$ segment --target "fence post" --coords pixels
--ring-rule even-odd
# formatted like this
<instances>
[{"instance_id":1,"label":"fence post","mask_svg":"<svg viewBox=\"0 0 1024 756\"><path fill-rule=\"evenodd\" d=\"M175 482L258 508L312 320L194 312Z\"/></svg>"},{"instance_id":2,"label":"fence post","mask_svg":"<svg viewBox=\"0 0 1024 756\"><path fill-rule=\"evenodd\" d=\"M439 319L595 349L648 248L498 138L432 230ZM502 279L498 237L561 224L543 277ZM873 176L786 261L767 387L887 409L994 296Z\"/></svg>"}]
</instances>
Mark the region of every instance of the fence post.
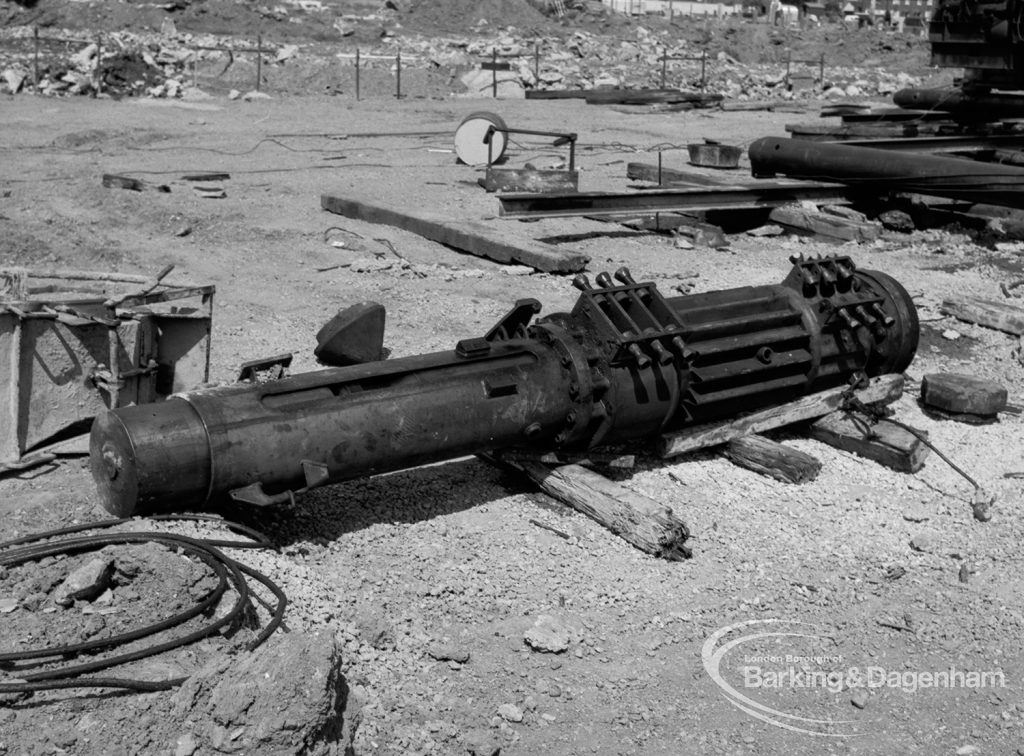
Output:
<instances>
[{"instance_id":1,"label":"fence post","mask_svg":"<svg viewBox=\"0 0 1024 756\"><path fill-rule=\"evenodd\" d=\"M192 82L193 88L198 88L198 75L199 53L198 45L193 48L193 59Z\"/></svg>"},{"instance_id":2,"label":"fence post","mask_svg":"<svg viewBox=\"0 0 1024 756\"><path fill-rule=\"evenodd\" d=\"M667 67L667 48L663 48L662 57L661 79L660 84L660 89L665 89L666 85Z\"/></svg>"},{"instance_id":3,"label":"fence post","mask_svg":"<svg viewBox=\"0 0 1024 756\"><path fill-rule=\"evenodd\" d=\"M34 48L33 55L33 71L34 87L38 92L39 80L39 30L37 25L33 29Z\"/></svg>"},{"instance_id":4,"label":"fence post","mask_svg":"<svg viewBox=\"0 0 1024 756\"><path fill-rule=\"evenodd\" d=\"M706 66L707 54L706 50L702 50L701 63L701 84L700 86L701 92L704 92L706 87Z\"/></svg>"},{"instance_id":5,"label":"fence post","mask_svg":"<svg viewBox=\"0 0 1024 756\"><path fill-rule=\"evenodd\" d=\"M540 46L538 42L535 42L534 57L534 71L535 79L539 84L540 53Z\"/></svg>"},{"instance_id":6,"label":"fence post","mask_svg":"<svg viewBox=\"0 0 1024 756\"><path fill-rule=\"evenodd\" d=\"M492 98L497 98L497 57L496 48L492 47Z\"/></svg>"},{"instance_id":7,"label":"fence post","mask_svg":"<svg viewBox=\"0 0 1024 756\"><path fill-rule=\"evenodd\" d=\"M396 54L396 99L400 99L402 95L401 94L401 53L399 48Z\"/></svg>"},{"instance_id":8,"label":"fence post","mask_svg":"<svg viewBox=\"0 0 1024 756\"><path fill-rule=\"evenodd\" d=\"M102 37L100 33L97 33L96 40L96 58L94 66L94 79L91 97L96 98L100 91L102 85L101 78Z\"/></svg>"},{"instance_id":9,"label":"fence post","mask_svg":"<svg viewBox=\"0 0 1024 756\"><path fill-rule=\"evenodd\" d=\"M825 55L823 51L820 60L819 77L820 85L822 90L826 89L825 88L824 72L825 62Z\"/></svg>"},{"instance_id":10,"label":"fence post","mask_svg":"<svg viewBox=\"0 0 1024 756\"><path fill-rule=\"evenodd\" d=\"M257 53L256 84L255 89L258 93L260 91L262 74L262 34L258 34L257 45Z\"/></svg>"},{"instance_id":11,"label":"fence post","mask_svg":"<svg viewBox=\"0 0 1024 756\"><path fill-rule=\"evenodd\" d=\"M356 100L360 101L360 50L357 46L355 56L355 90Z\"/></svg>"}]
</instances>

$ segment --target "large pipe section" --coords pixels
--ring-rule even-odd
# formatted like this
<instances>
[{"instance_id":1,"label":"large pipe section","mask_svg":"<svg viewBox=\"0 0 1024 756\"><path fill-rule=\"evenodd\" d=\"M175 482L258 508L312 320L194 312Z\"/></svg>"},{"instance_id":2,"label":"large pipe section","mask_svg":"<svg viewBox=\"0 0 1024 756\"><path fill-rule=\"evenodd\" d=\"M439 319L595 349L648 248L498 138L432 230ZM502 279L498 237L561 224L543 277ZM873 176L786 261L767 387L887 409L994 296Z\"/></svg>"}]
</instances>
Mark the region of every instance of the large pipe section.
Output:
<instances>
[{"instance_id":1,"label":"large pipe section","mask_svg":"<svg viewBox=\"0 0 1024 756\"><path fill-rule=\"evenodd\" d=\"M596 286L581 275L573 282L582 292L572 311L533 320L541 305L534 300L521 300L485 337L462 340L453 351L323 370L262 384L242 384L175 395L164 402L109 411L96 418L91 434L91 467L103 506L117 516L212 506L226 497L256 505L287 501L293 493L322 484L395 470L476 452L514 447L575 450L612 442L641 438L687 424L720 418L842 384L861 372L871 375L903 371L915 355L919 324L911 298L900 284L884 273L858 270L847 256L812 260L797 259L782 284L739 288L664 299L653 283L636 283L625 270L597 275Z\"/></svg>"},{"instance_id":2,"label":"large pipe section","mask_svg":"<svg viewBox=\"0 0 1024 756\"><path fill-rule=\"evenodd\" d=\"M972 202L1024 207L1024 170L1016 167L957 158L895 152L869 147L771 137L764 137L751 144L749 154L753 175L759 178L783 175L795 178L845 183L860 189L875 190L881 193L900 192L918 193Z\"/></svg>"},{"instance_id":3,"label":"large pipe section","mask_svg":"<svg viewBox=\"0 0 1024 756\"><path fill-rule=\"evenodd\" d=\"M949 113L957 119L963 121L994 122L1005 119L1024 117L1024 98L1020 94L998 93L978 91L965 91L961 89L929 89L907 88L896 92L893 96L894 103L900 108L914 110L937 111Z\"/></svg>"}]
</instances>

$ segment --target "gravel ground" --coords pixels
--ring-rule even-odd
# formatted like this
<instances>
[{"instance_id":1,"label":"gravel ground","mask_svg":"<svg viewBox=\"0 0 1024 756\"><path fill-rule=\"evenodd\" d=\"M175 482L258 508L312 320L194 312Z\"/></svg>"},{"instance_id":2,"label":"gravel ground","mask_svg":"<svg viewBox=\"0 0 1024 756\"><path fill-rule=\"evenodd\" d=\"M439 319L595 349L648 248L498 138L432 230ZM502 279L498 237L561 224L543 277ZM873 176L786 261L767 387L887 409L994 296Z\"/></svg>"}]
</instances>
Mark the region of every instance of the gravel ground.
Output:
<instances>
[{"instance_id":1,"label":"gravel ground","mask_svg":"<svg viewBox=\"0 0 1024 756\"><path fill-rule=\"evenodd\" d=\"M0 709L0 740L10 753L173 753L268 752L447 753L815 753L1022 753L1021 481L1002 474L1022 469L1019 416L1003 415L995 425L971 426L927 417L909 393L895 406L898 418L929 432L932 441L998 496L992 522L972 519L969 486L933 455L916 476L896 473L788 432L776 436L824 461L822 473L810 484L790 486L741 470L711 451L665 463L644 455L623 483L674 508L695 533L693 560L671 564L641 554L597 525L472 458L314 490L292 508L228 513L273 534L280 551L241 551L235 556L276 579L290 597L285 633L256 655L238 651L230 639L209 639L192 650L189 669L207 669L209 687L136 695L67 692L8 702ZM211 377L228 381L241 360L294 350L296 371L313 369L314 333L340 306L373 298L388 306L387 344L395 357L450 348L460 338L482 334L518 297L537 297L549 313L571 307L575 294L567 278L517 274L402 232L327 215L318 208L322 191L381 200L468 217L495 216L496 201L476 186L477 171L454 164L450 136L464 115L485 106L522 128L580 131L581 190L623 190L626 161L656 159L653 148L714 137L739 145L818 115L702 112L638 115L570 102L369 101L357 104L307 96L246 103L219 99L168 106L131 102L8 98L1 108L3 162L0 256L6 263L152 272L172 262L179 278L218 285ZM1020 402L1024 368L1012 356L1014 338L942 317L941 298L965 293L991 297L1021 269L1018 247L984 248L960 232L924 231L839 247L792 237L762 240L735 234L726 250L678 249L669 238L637 234L582 218L509 225L536 238L561 236L592 257L592 272L623 266L667 291L688 280L699 291L782 280L791 254L840 253L895 276L913 293L924 322L922 345L909 375L958 370L1000 380ZM304 732L305 741L248 741L222 712L214 685L225 658L251 676L251 658L290 659L292 654L344 672L345 691L322 685L345 710L346 733ZM900 686L811 688L794 684L743 690L763 706L826 723L824 737L773 725L733 705L706 669L718 630L754 621L813 637L756 637L722 657L722 675L742 686L742 667L839 671L873 668L901 673ZM101 518L84 461L74 459L53 470L0 480L3 537ZM912 674L949 669L1000 672L1003 686L930 688ZM198 169L230 172L224 200L200 199L178 176ZM101 188L101 173L121 173L171 184L169 195ZM407 262L356 273L373 254L358 239L386 238ZM547 654L524 642L540 616L547 615L565 651ZM283 684L277 694L291 703L325 699ZM524 145L512 157L537 160L552 150ZM668 150L665 165L682 168L684 151ZM788 655L801 658L791 664L750 660ZM435 138L384 135L436 129ZM788 726L816 730L817 723L782 718ZM30 610L20 606L3 621L26 620ZM566 540L530 522L540 521L570 535ZM294 133L380 136L279 137ZM0 593L13 596L9 574Z\"/></svg>"}]
</instances>

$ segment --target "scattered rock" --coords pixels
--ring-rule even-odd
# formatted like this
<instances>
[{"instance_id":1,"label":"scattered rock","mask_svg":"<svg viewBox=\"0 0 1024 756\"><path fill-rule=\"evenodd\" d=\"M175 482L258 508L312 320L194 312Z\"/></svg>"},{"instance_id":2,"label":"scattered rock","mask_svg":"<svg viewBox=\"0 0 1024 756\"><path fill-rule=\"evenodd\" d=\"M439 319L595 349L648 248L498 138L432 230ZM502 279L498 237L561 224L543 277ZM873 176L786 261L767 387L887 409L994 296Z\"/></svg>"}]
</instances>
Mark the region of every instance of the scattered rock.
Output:
<instances>
[{"instance_id":1,"label":"scattered rock","mask_svg":"<svg viewBox=\"0 0 1024 756\"><path fill-rule=\"evenodd\" d=\"M853 706L859 709L863 709L866 707L870 697L868 691L864 688L856 688L852 693L850 701Z\"/></svg>"},{"instance_id":2,"label":"scattered rock","mask_svg":"<svg viewBox=\"0 0 1024 756\"><path fill-rule=\"evenodd\" d=\"M879 214L877 218L884 228L888 230L904 233L909 233L915 231L915 225L910 215L904 211L896 210L888 210Z\"/></svg>"},{"instance_id":3,"label":"scattered rock","mask_svg":"<svg viewBox=\"0 0 1024 756\"><path fill-rule=\"evenodd\" d=\"M174 756L192 756L198 749L198 744L191 733L186 733L177 739Z\"/></svg>"},{"instance_id":4,"label":"scattered rock","mask_svg":"<svg viewBox=\"0 0 1024 756\"><path fill-rule=\"evenodd\" d=\"M951 329L946 329L942 331L942 337L947 340L954 341L959 339L963 336L958 331Z\"/></svg>"},{"instance_id":5,"label":"scattered rock","mask_svg":"<svg viewBox=\"0 0 1024 756\"><path fill-rule=\"evenodd\" d=\"M54 593L53 602L61 606L69 607L77 600L88 601L100 596L108 587L114 571L114 563L112 558L98 556L71 572Z\"/></svg>"},{"instance_id":6,"label":"scattered rock","mask_svg":"<svg viewBox=\"0 0 1024 756\"><path fill-rule=\"evenodd\" d=\"M194 735L200 743L207 740L229 750L254 753L292 753L300 751L318 751L316 744L329 745L343 753L350 744L359 712L346 708L350 701L348 687L341 671L341 651L332 634L285 633L276 635L255 651L213 661L189 678L173 695L174 715L182 720L187 716L200 723Z\"/></svg>"},{"instance_id":7,"label":"scattered rock","mask_svg":"<svg viewBox=\"0 0 1024 756\"><path fill-rule=\"evenodd\" d=\"M504 720L508 722L518 723L523 721L524 715L522 709L515 705L510 703L505 703L498 707L498 715Z\"/></svg>"},{"instance_id":8,"label":"scattered rock","mask_svg":"<svg viewBox=\"0 0 1024 756\"><path fill-rule=\"evenodd\" d=\"M528 629L524 635L525 642L534 650L547 653L561 653L568 649L571 637L571 630L558 619L549 615L540 615L532 627Z\"/></svg>"},{"instance_id":9,"label":"scattered rock","mask_svg":"<svg viewBox=\"0 0 1024 756\"><path fill-rule=\"evenodd\" d=\"M971 503L973 516L978 522L989 522L992 518L992 507L995 502L995 495L981 488L977 488L974 492Z\"/></svg>"},{"instance_id":10,"label":"scattered rock","mask_svg":"<svg viewBox=\"0 0 1024 756\"><path fill-rule=\"evenodd\" d=\"M979 753L980 751L979 747L975 745L964 745L956 750L956 756L972 756Z\"/></svg>"},{"instance_id":11,"label":"scattered rock","mask_svg":"<svg viewBox=\"0 0 1024 756\"><path fill-rule=\"evenodd\" d=\"M776 224L766 224L755 228L747 230L745 234L756 237L772 237L779 236L785 233L785 229L781 226Z\"/></svg>"},{"instance_id":12,"label":"scattered rock","mask_svg":"<svg viewBox=\"0 0 1024 756\"><path fill-rule=\"evenodd\" d=\"M912 504L904 509L902 513L903 519L909 522L919 523L930 519L932 515L923 505Z\"/></svg>"},{"instance_id":13,"label":"scattered rock","mask_svg":"<svg viewBox=\"0 0 1024 756\"><path fill-rule=\"evenodd\" d=\"M248 102L259 100L267 100L272 99L271 95L261 91L252 90L241 96L241 100Z\"/></svg>"},{"instance_id":14,"label":"scattered rock","mask_svg":"<svg viewBox=\"0 0 1024 756\"><path fill-rule=\"evenodd\" d=\"M442 642L436 642L427 647L427 653L433 658L439 661L454 661L463 664L469 661L471 655L469 651L454 644Z\"/></svg>"},{"instance_id":15,"label":"scattered rock","mask_svg":"<svg viewBox=\"0 0 1024 756\"><path fill-rule=\"evenodd\" d=\"M496 742L494 737L490 732L478 729L469 732L463 737L463 741L466 748L467 752L473 756L498 756L501 750L500 744Z\"/></svg>"},{"instance_id":16,"label":"scattered rock","mask_svg":"<svg viewBox=\"0 0 1024 756\"><path fill-rule=\"evenodd\" d=\"M913 550L924 553L929 553L934 551L937 545L935 536L929 533L920 533L912 538L910 542L910 546Z\"/></svg>"}]
</instances>

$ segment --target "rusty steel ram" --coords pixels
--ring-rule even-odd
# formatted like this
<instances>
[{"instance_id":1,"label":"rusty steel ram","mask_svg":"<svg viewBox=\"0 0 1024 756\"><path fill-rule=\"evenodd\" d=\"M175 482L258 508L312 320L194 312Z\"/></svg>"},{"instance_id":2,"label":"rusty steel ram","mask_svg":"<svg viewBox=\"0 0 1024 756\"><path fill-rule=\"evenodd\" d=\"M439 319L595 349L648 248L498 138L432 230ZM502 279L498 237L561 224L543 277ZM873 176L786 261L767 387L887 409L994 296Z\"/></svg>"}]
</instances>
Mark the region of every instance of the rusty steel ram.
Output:
<instances>
[{"instance_id":1,"label":"rusty steel ram","mask_svg":"<svg viewBox=\"0 0 1024 756\"><path fill-rule=\"evenodd\" d=\"M104 508L120 516L212 506L226 498L257 505L287 502L294 493L327 483L401 469L477 452L517 447L572 450L645 437L684 425L733 415L843 383L862 371L870 375L903 371L914 357L919 331L916 310L904 287L885 273L857 269L849 258L797 259L783 283L664 298L653 283L636 283L626 269L597 275L596 286L580 275L573 282L582 291L572 311L534 319L541 306L535 299L520 300L485 336L460 341L452 351L325 369L261 384L242 384L178 394L161 403L111 410L96 418L91 434L91 467Z\"/></svg>"}]
</instances>

